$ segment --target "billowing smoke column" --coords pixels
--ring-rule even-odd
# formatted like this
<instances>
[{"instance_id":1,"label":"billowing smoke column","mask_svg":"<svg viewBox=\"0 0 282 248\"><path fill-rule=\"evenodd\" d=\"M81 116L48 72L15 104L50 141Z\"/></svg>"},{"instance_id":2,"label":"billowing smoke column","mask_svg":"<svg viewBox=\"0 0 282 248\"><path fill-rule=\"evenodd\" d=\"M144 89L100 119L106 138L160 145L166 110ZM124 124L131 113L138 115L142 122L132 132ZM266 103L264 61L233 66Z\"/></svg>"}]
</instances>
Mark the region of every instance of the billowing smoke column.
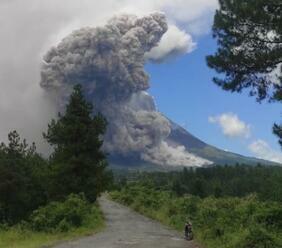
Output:
<instances>
[{"instance_id":1,"label":"billowing smoke column","mask_svg":"<svg viewBox=\"0 0 282 248\"><path fill-rule=\"evenodd\" d=\"M144 70L145 59L144 55L157 46L162 36L167 30L167 24L165 16L159 12L140 18L130 15L124 15L111 19L104 27L92 28L84 28L74 32L62 40L58 46L50 50L44 58L41 74L41 86L58 94L61 106L63 106L74 84L82 84L88 99L92 101L96 109L105 115L109 124L105 139L104 148L109 154L131 155L138 156L142 159L156 164L193 166L199 166L208 162L189 153L182 147L170 147L165 140L170 133L170 122L161 114L157 112L153 99L146 91L149 87L148 77Z\"/></svg>"}]
</instances>

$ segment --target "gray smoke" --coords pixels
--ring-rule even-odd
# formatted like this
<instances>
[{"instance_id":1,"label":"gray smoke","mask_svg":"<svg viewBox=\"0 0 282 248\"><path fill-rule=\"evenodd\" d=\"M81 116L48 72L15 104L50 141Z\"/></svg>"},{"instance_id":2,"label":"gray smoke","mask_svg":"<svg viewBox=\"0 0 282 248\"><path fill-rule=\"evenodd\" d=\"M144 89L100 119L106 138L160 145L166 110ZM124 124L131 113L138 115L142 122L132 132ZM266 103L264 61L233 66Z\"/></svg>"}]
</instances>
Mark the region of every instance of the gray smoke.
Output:
<instances>
[{"instance_id":1,"label":"gray smoke","mask_svg":"<svg viewBox=\"0 0 282 248\"><path fill-rule=\"evenodd\" d=\"M138 155L141 159L158 164L181 165L202 165L209 162L189 153L182 147L170 147L165 140L169 135L171 130L170 123L163 115L156 110L154 100L146 91L149 87L149 79L144 69L145 60L144 55L157 45L168 27L165 16L160 13L155 13L141 18L133 15L124 15L111 19L104 27L90 28L84 28L76 31L62 40L60 44L49 51L44 58L41 74L41 87L58 94L59 104L63 107L74 83L83 85L87 98L93 102L95 109L104 114L109 123L108 130L105 136L104 150L110 153L126 155Z\"/></svg>"}]
</instances>

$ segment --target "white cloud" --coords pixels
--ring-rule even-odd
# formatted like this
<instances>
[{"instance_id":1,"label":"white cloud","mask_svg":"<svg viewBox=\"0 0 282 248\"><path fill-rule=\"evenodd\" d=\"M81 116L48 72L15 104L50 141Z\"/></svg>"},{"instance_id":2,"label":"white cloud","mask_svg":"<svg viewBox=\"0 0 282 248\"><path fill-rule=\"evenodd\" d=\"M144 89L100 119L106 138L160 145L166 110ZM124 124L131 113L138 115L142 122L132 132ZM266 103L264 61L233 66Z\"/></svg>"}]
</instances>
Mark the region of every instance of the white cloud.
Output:
<instances>
[{"instance_id":1,"label":"white cloud","mask_svg":"<svg viewBox=\"0 0 282 248\"><path fill-rule=\"evenodd\" d=\"M259 139L255 141L248 146L249 150L256 156L262 159L269 160L275 162L282 163L282 153L276 150L273 150L268 143L263 140Z\"/></svg>"},{"instance_id":2,"label":"white cloud","mask_svg":"<svg viewBox=\"0 0 282 248\"><path fill-rule=\"evenodd\" d=\"M218 0L160 0L162 3L161 9L176 23L183 23L187 30L194 35L198 35L205 34L210 30L211 25L215 9L218 7Z\"/></svg>"},{"instance_id":3,"label":"white cloud","mask_svg":"<svg viewBox=\"0 0 282 248\"><path fill-rule=\"evenodd\" d=\"M196 48L196 43L193 42L191 35L180 29L174 25L170 25L167 32L165 34L162 38L158 47L153 48L148 54L147 52L146 58L152 61L157 62L161 62L168 59L171 59L178 56L179 55L191 52Z\"/></svg>"},{"instance_id":4,"label":"white cloud","mask_svg":"<svg viewBox=\"0 0 282 248\"><path fill-rule=\"evenodd\" d=\"M246 123L239 119L239 118L236 114L232 113L224 113L218 116L210 116L208 119L210 123L214 123L217 124L221 127L223 134L229 137L241 137L248 138L250 135L250 125Z\"/></svg>"},{"instance_id":5,"label":"white cloud","mask_svg":"<svg viewBox=\"0 0 282 248\"><path fill-rule=\"evenodd\" d=\"M217 124L221 127L223 134L229 137L238 137L249 138L251 133L251 125L247 124L241 120L239 118L236 114L232 113L224 113L217 116L210 116L207 120L211 123ZM247 146L248 149L254 156L258 158L275 162L282 163L282 152L272 149L268 143L260 139L256 140Z\"/></svg>"}]
</instances>

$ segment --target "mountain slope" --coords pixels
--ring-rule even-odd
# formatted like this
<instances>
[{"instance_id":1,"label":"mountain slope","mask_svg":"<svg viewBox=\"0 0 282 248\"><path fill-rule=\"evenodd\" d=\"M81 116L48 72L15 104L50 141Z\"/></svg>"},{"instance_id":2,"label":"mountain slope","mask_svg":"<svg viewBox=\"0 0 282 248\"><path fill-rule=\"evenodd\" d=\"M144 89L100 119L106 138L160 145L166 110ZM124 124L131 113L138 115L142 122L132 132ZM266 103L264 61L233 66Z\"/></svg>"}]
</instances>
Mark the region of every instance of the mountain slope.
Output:
<instances>
[{"instance_id":1,"label":"mountain slope","mask_svg":"<svg viewBox=\"0 0 282 248\"><path fill-rule=\"evenodd\" d=\"M194 154L209 160L216 164L223 165L227 164L230 165L235 165L236 163L243 164L253 165L257 165L258 163L268 165L280 165L277 163L256 158L243 156L235 153L225 151L217 148L213 146L207 144L197 138L188 132L188 131L171 121L172 128L172 132L168 138L168 143L176 145L182 145L189 151Z\"/></svg>"},{"instance_id":2,"label":"mountain slope","mask_svg":"<svg viewBox=\"0 0 282 248\"><path fill-rule=\"evenodd\" d=\"M277 163L256 158L243 156L239 154L234 153L225 151L205 143L191 134L186 130L174 122L170 121L171 123L171 133L167 139L167 143L173 146L183 146L190 152L200 157L208 160L212 162L217 165L226 165L246 164L252 166L259 164L268 165L270 166L281 165ZM179 169L183 167L167 166L163 166L155 165L151 163L144 161L140 160L139 156L124 156L113 154L109 156L110 166L114 168L125 168L135 170L144 170L148 171L155 170L161 170L165 171Z\"/></svg>"}]
</instances>

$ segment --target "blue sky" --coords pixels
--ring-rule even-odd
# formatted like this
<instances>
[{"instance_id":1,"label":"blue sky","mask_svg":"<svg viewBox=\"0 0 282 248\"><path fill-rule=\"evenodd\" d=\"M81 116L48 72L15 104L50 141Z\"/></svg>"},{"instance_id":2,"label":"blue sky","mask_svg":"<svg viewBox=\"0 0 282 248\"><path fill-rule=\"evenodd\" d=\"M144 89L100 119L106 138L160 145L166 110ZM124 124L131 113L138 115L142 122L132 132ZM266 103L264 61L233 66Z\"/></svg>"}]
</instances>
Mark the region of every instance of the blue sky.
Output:
<instances>
[{"instance_id":1,"label":"blue sky","mask_svg":"<svg viewBox=\"0 0 282 248\"><path fill-rule=\"evenodd\" d=\"M251 156L258 155L251 152L248 146L252 143L258 140L262 140L270 146L271 152L275 151L276 155L281 152L276 138L272 133L272 126L274 121L279 122L281 114L281 107L277 104L264 102L260 104L256 102L255 97L249 97L247 91L241 94L228 92L224 91L212 82L212 77L217 74L207 66L205 60L205 56L213 53L216 49L216 42L209 34L201 37L197 41L197 48L192 52L166 63L160 64L151 64L147 65L147 71L151 78L151 87L150 92L154 97L159 110L173 120L183 126L190 132L199 138L208 143L217 147L245 155ZM228 137L224 135L218 124L208 122L209 116L217 116L221 114L231 112L236 114L242 122L250 126L250 133L249 137Z\"/></svg>"}]
</instances>

